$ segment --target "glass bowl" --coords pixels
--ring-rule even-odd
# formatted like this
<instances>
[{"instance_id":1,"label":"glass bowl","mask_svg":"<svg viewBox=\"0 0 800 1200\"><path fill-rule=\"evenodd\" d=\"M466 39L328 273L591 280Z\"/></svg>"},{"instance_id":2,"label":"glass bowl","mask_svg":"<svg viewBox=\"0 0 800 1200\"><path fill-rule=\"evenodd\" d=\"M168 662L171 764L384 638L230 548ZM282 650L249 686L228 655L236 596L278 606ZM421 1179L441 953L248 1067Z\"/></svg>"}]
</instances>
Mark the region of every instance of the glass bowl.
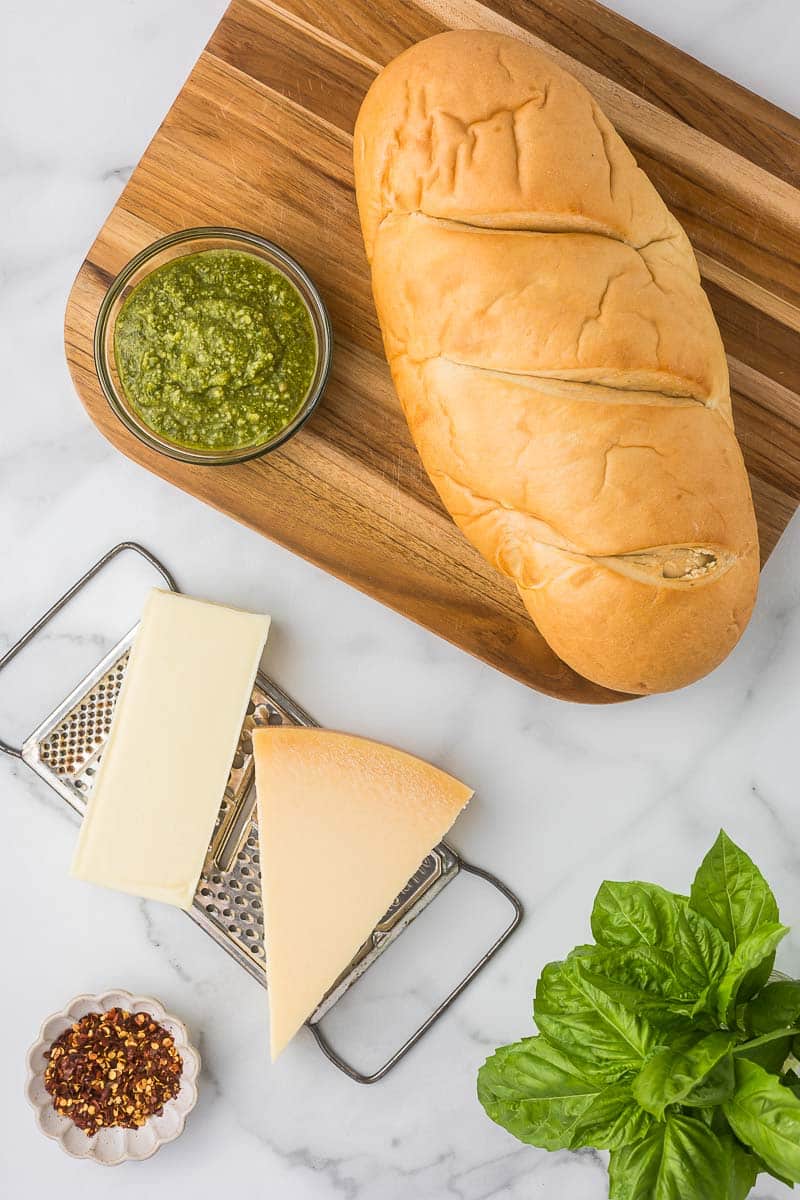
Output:
<instances>
[{"instance_id":1,"label":"glass bowl","mask_svg":"<svg viewBox=\"0 0 800 1200\"><path fill-rule=\"evenodd\" d=\"M298 431L314 411L324 391L331 365L333 341L331 323L323 301L315 285L296 261L278 246L255 234L225 227L201 227L176 232L159 239L138 253L114 279L100 307L94 332L94 362L100 383L110 407L131 433L147 446L174 459L198 465L226 465L244 461L264 454L283 444ZM174 442L150 428L127 399L117 371L114 349L114 331L116 319L125 300L133 288L153 270L179 257L213 249L239 250L256 256L283 274L295 287L307 309L316 339L316 366L309 388L296 414L289 423L267 440L227 450L204 450Z\"/></svg>"}]
</instances>

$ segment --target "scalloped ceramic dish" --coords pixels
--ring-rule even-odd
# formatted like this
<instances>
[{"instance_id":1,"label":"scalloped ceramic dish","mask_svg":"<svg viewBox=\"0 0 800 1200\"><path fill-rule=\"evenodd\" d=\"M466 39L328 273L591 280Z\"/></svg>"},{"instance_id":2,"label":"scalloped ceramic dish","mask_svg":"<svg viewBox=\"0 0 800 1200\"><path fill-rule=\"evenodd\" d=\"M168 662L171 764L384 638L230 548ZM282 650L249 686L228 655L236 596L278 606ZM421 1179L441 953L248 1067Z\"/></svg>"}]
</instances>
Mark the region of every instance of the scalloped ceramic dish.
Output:
<instances>
[{"instance_id":1,"label":"scalloped ceramic dish","mask_svg":"<svg viewBox=\"0 0 800 1200\"><path fill-rule=\"evenodd\" d=\"M200 1056L190 1043L185 1025L167 1012L159 1001L151 997L134 995L122 990L111 990L97 995L79 995L64 1009L48 1017L43 1024L38 1039L28 1052L26 1096L34 1110L39 1128L46 1136L59 1142L64 1151L74 1157L90 1159L103 1165L114 1166L126 1161L139 1161L149 1158L163 1145L177 1138L184 1128L186 1117L197 1102L197 1081L200 1070ZM46 1064L45 1053L56 1038L88 1012L103 1012L116 1006L133 1013L145 1012L150 1014L170 1032L183 1062L180 1091L177 1096L166 1104L161 1115L150 1117L142 1127L135 1129L117 1127L101 1129L90 1138L70 1120L56 1112L44 1083Z\"/></svg>"}]
</instances>

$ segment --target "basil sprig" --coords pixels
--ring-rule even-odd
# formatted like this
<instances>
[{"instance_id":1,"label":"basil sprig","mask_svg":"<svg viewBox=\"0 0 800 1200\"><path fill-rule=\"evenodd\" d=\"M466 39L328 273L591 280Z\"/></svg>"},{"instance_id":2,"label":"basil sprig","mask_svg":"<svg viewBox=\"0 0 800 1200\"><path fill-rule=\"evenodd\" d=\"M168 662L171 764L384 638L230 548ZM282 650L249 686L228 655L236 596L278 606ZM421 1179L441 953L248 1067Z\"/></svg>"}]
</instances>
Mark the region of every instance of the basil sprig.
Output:
<instances>
[{"instance_id":1,"label":"basil sprig","mask_svg":"<svg viewBox=\"0 0 800 1200\"><path fill-rule=\"evenodd\" d=\"M524 1142L550 1150L593 1147L610 1151L609 1198L618 1200L745 1200L761 1171L788 1183L800 1182L800 1075L789 1067L790 1054L800 1052L800 981L768 982L779 941L787 934L770 888L751 859L722 832L700 866L688 897L651 884L606 882L599 889L590 918L595 944L577 946L564 961L547 964L538 982L533 1008L538 1035L499 1049L479 1071L478 1096L489 1117Z\"/></svg>"}]
</instances>

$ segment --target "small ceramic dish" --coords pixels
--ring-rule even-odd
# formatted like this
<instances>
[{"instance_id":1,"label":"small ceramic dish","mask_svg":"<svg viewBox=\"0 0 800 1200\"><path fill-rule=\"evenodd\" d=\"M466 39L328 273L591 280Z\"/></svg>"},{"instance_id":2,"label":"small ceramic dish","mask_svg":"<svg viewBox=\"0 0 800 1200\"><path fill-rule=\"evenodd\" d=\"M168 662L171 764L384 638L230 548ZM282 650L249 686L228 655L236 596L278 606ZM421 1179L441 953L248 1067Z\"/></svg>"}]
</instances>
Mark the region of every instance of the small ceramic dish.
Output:
<instances>
[{"instance_id":1,"label":"small ceramic dish","mask_svg":"<svg viewBox=\"0 0 800 1200\"><path fill-rule=\"evenodd\" d=\"M46 1136L59 1142L64 1151L74 1157L90 1159L102 1164L112 1166L130 1160L143 1160L150 1157L163 1145L177 1138L184 1128L186 1117L197 1101L197 1081L200 1069L200 1056L189 1042L187 1030L183 1023L166 1012L162 1004L152 997L132 995L124 990L114 990L95 995L79 995L64 1009L48 1017L43 1024L38 1039L27 1054L26 1096L34 1110L39 1128ZM179 1094L166 1104L161 1115L152 1116L139 1128L112 1127L100 1129L91 1137L55 1110L51 1096L45 1089L44 1076L47 1065L45 1054L55 1040L75 1022L90 1012L104 1012L116 1006L133 1013L143 1012L149 1014L171 1034L183 1063Z\"/></svg>"}]
</instances>

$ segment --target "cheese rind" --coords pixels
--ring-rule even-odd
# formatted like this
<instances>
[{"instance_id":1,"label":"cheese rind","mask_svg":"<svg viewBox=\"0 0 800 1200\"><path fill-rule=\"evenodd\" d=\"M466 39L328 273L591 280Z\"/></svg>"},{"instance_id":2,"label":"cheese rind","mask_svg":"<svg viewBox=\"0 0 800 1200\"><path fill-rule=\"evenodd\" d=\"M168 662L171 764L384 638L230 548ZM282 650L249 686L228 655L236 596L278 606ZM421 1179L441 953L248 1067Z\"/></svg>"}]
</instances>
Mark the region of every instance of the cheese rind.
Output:
<instances>
[{"instance_id":1,"label":"cheese rind","mask_svg":"<svg viewBox=\"0 0 800 1200\"><path fill-rule=\"evenodd\" d=\"M154 588L148 596L113 717L113 721L72 863L72 877L190 909L229 774L270 623L269 617L237 610Z\"/></svg>"},{"instance_id":2,"label":"cheese rind","mask_svg":"<svg viewBox=\"0 0 800 1200\"><path fill-rule=\"evenodd\" d=\"M468 787L428 763L390 747L358 737L324 730L300 728L263 728L253 733L265 923L272 1060L314 1011L430 851L439 843L473 793Z\"/></svg>"}]
</instances>

